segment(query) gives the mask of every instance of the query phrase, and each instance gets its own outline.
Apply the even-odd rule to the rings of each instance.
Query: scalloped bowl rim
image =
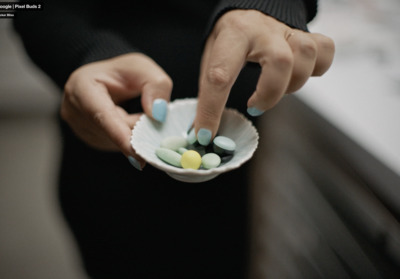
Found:
[[[146,126],[156,130],[163,125],[153,120],[145,114],[142,115],[135,125],[132,131],[131,144],[137,154],[143,158],[146,162],[155,167],[166,172],[170,176],[178,180],[186,182],[200,182],[212,179],[213,178],[222,173],[238,168],[250,159],[253,155],[258,146],[259,135],[253,124],[246,117],[236,110],[232,108],[225,108],[222,118],[236,118],[248,125],[252,133],[250,140],[252,145],[248,152],[239,157],[234,156],[232,160],[216,168],[210,169],[209,170],[203,169],[194,170],[192,169],[185,169],[172,166],[164,162],[155,155],[155,150],[160,146],[153,146],[154,154],[150,154],[143,149],[143,143],[140,138],[140,133]],[[168,115],[174,113],[175,109],[181,106],[197,106],[197,98],[187,98],[185,99],[176,99],[168,104]],[[178,131],[183,135],[187,131]],[[190,124],[186,126],[189,127]]]

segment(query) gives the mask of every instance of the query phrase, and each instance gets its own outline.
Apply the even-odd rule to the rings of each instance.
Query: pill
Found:
[[[208,153],[202,156],[202,166],[206,169],[210,169],[215,168],[219,166],[221,162],[221,157],[214,153]]]
[[[226,163],[232,159],[234,155],[232,154],[223,154],[225,155],[221,155],[221,163]]]
[[[200,168],[202,160],[201,161],[201,157],[199,153],[193,150],[189,150],[187,151],[181,155],[181,162],[180,160],[181,166],[185,169],[194,169],[196,170]]]
[[[188,151],[188,149],[184,147],[180,147],[178,150],[178,153],[182,155],[184,153],[187,151]]]
[[[157,148],[155,153],[161,160],[171,165],[178,167],[182,167],[181,163],[181,159],[182,155],[170,149],[162,147],[158,148]]]
[[[197,141],[195,144],[189,145],[187,147],[188,150],[193,150],[197,152],[202,156],[207,153],[206,148],[207,147],[200,145]]]
[[[179,136],[170,136],[165,138],[161,141],[160,146],[161,147],[169,149],[176,151],[181,147],[186,147],[188,143],[187,144],[187,140],[183,137]]]
[[[220,154],[233,154],[236,148],[236,146],[235,142],[231,139],[227,137],[223,136],[218,136],[214,138],[213,143],[213,149],[215,153]]]
[[[187,135],[187,140],[188,144],[192,144],[196,143],[197,140],[195,132],[195,128],[192,128]]]

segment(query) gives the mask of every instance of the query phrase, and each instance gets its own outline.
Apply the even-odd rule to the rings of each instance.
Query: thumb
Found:
[[[141,95],[141,101],[144,112],[150,117],[160,122],[165,120],[167,109],[167,102],[169,101],[172,90],[173,84],[171,79],[165,71],[151,58],[141,53],[131,53],[111,59],[112,63],[111,74],[108,75],[108,78],[103,78],[102,82],[105,83],[113,96],[113,98],[117,103]],[[113,78],[116,76],[112,73],[118,73],[118,78]]]
[[[172,81],[168,75],[162,71],[162,72],[153,73],[149,79],[147,80],[142,89],[142,95],[141,99],[144,112],[155,120],[160,122],[164,122],[167,114],[167,104],[170,99],[170,97],[173,85]]]

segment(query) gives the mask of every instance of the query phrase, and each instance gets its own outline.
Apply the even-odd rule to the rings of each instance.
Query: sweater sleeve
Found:
[[[209,33],[220,16],[226,12],[233,9],[252,9],[257,10],[269,15],[293,28],[296,28],[304,31],[308,31],[307,24],[309,22],[315,17],[317,10],[317,0],[221,0],[215,9],[211,19],[207,34]]]
[[[58,86],[62,88],[72,71],[84,64],[95,61],[108,58],[137,50],[128,44],[123,38],[114,32],[96,28],[92,23],[92,14],[95,10],[93,1],[82,1],[72,0],[68,1],[56,0],[46,0],[41,3],[43,3],[43,10],[32,12],[18,12],[13,22],[15,30],[17,31],[28,54],[34,63],[52,78]]]

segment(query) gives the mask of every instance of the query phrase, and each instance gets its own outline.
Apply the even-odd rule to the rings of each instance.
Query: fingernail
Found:
[[[197,138],[199,143],[204,146],[206,146],[210,143],[212,135],[211,131],[207,129],[202,128],[198,131],[197,136]]]
[[[164,122],[167,114],[167,101],[159,98],[160,99],[155,99],[153,102],[152,111],[152,115],[154,119],[160,122]]]
[[[138,160],[137,160],[133,157],[132,156],[128,156],[128,159],[132,166],[136,168],[137,170],[142,171],[142,169],[141,165]]]
[[[251,107],[247,109],[247,113],[252,116],[256,117],[261,115],[265,112],[263,111],[262,111],[254,107]]]

